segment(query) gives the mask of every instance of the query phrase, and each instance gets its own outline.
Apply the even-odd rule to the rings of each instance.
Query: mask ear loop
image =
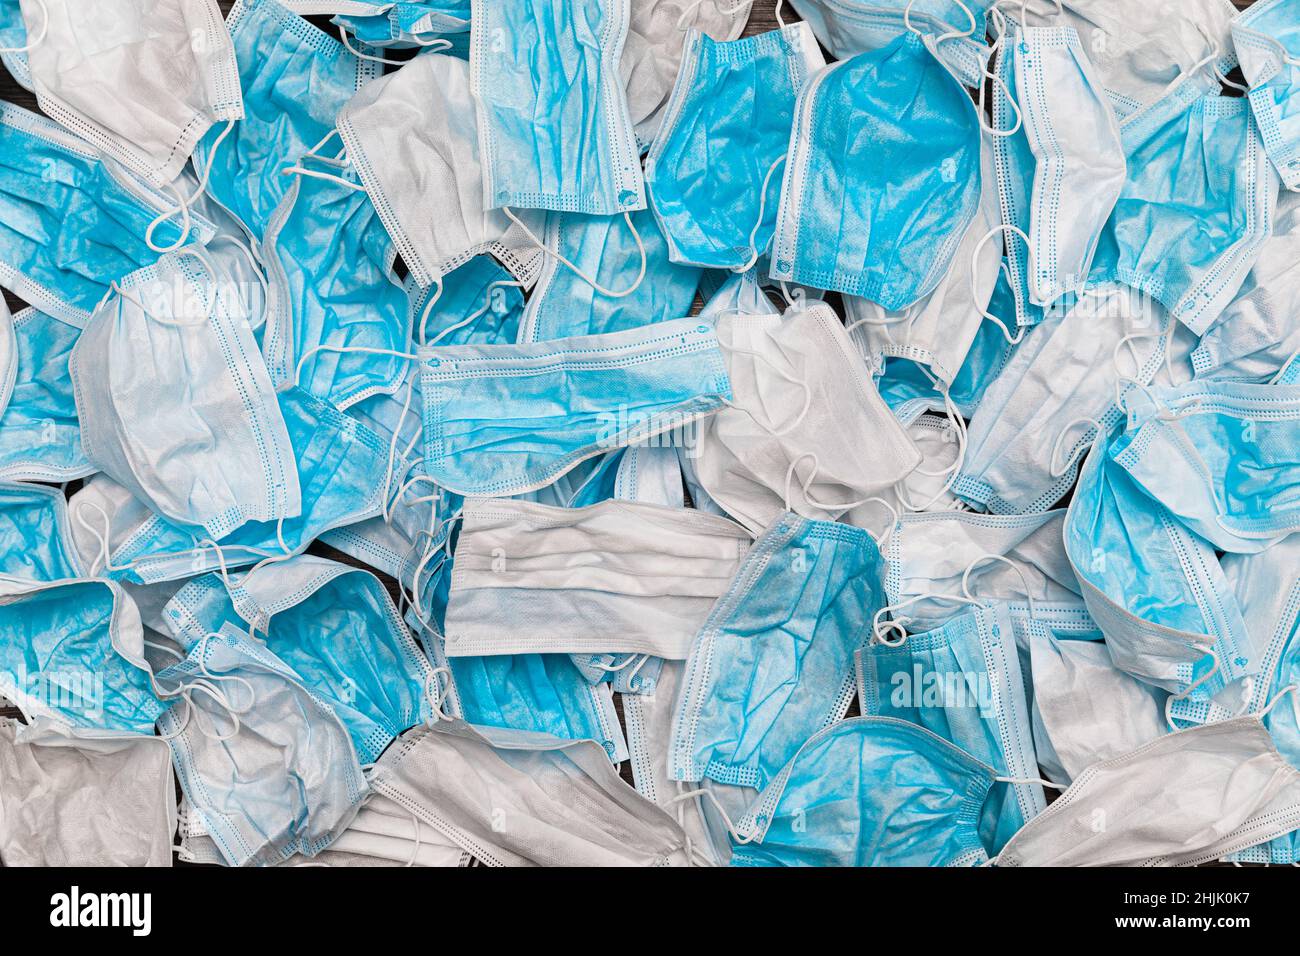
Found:
[[[419,605],[420,581],[426,567],[435,554],[441,555],[438,567],[451,555],[450,546],[451,538],[450,525],[462,518],[463,508],[442,522],[439,529],[447,528],[444,546],[428,548],[414,570],[411,590],[414,601],[413,605],[421,622],[427,626],[428,622],[422,613],[422,609]],[[432,543],[432,534],[429,539]],[[432,568],[430,574],[434,573]]]
[[[979,608],[986,607],[985,603],[964,596],[945,594],[934,592],[927,592],[915,595],[896,604],[883,606],[873,616],[873,642],[889,647],[900,647],[906,642],[909,636],[904,625],[911,622],[912,618],[902,617],[893,617],[888,621],[883,621],[882,617],[887,613],[891,615],[919,601],[929,599],[950,601]],[[900,635],[899,640],[892,642],[881,636],[891,630]]]
[[[208,642],[214,637],[221,638],[219,633],[207,632],[196,646],[196,657],[202,677],[187,682],[182,680],[174,691],[164,691],[169,696],[179,696],[186,705],[186,715],[177,731],[170,734],[159,734],[165,740],[176,739],[188,726],[189,720],[194,716],[199,732],[204,736],[216,742],[225,742],[237,735],[242,727],[239,717],[249,712],[256,703],[256,694],[251,683],[246,679],[237,675],[216,674],[211,671],[204,660],[204,651]],[[197,719],[197,711],[193,705],[192,694],[196,691],[202,691],[227,712],[234,725],[231,734],[209,733]],[[250,703],[242,708],[235,707],[230,697],[216,685],[223,683],[241,684],[249,690]]]
[[[326,143],[339,134],[337,128],[333,128],[316,145],[302,155],[298,162],[280,169],[280,176],[290,175],[303,176],[331,182],[357,192],[366,192],[366,187],[359,183],[331,174],[307,168],[302,164],[309,159],[339,168],[346,168],[346,162],[340,157],[324,157],[318,154]]]
[[[347,32],[343,25],[339,23],[338,32],[341,42],[347,50],[359,59],[389,65],[400,67],[404,66],[415,57],[405,60],[395,60],[364,53],[357,49],[350,43]],[[450,49],[452,45],[449,41],[444,39],[432,41],[428,44],[420,43],[419,45],[426,48],[431,48],[439,43],[445,44],[440,49]]]
[[[686,25],[686,20],[688,16],[702,5],[707,0],[690,0],[690,2],[685,6],[676,22],[675,27],[678,32],[684,32],[688,29]],[[746,9],[751,8],[755,0],[743,0],[734,7],[728,8],[723,6],[723,0],[713,0],[716,7],[725,15],[735,15]],[[777,0],[775,17],[783,29],[786,25],[780,14],[783,4],[783,0]]]
[[[113,565],[110,558],[109,537],[111,530],[111,520],[106,511],[96,503],[88,501],[82,501],[73,510],[73,517],[83,529],[94,536],[99,542],[100,552],[91,568],[89,577],[94,578],[99,576],[98,571],[110,573],[130,570],[134,566],[130,563],[119,566]],[[93,509],[104,519],[104,530],[101,532],[89,524],[82,512],[87,508]]]
[[[732,840],[738,845],[743,845],[753,842],[756,838],[755,834],[742,835],[738,830],[712,791],[699,787],[693,790],[684,791],[667,801],[667,805],[675,805],[686,800],[706,798],[712,803],[714,808],[720,816]]]
[[[919,506],[912,503],[906,489],[905,479],[894,486],[894,491],[905,508],[912,512],[921,512],[932,506],[944,495],[951,491],[963,466],[968,447],[968,428],[955,404],[951,399],[949,390],[945,388],[942,392],[945,406],[945,416],[952,425],[957,436],[958,454],[953,464],[947,468],[934,472],[919,468],[914,473],[929,477],[948,476],[942,488]]]
[[[994,137],[1003,138],[1012,136],[1020,131],[1024,123],[1023,112],[1013,95],[1007,82],[983,65],[981,69],[981,80],[977,100],[977,119],[983,131]],[[999,129],[985,122],[987,99],[987,85],[990,80],[995,86],[1000,87],[1008,104],[1015,116],[1015,124],[1009,129],[1005,130]],[[995,30],[997,37],[990,50],[990,58],[995,54],[1001,54],[1005,49],[1006,27],[1007,19],[996,3],[989,11],[994,14]]]
[[[1193,24],[1213,52],[1209,62],[1216,78],[1222,86],[1230,87],[1246,94],[1250,92],[1249,87],[1228,79],[1218,66],[1218,61],[1222,56],[1222,46],[1218,43],[1201,22],[1197,21]],[[1193,72],[1206,64],[1202,62],[1193,68]]]
[[[1172,707],[1175,702],[1189,698],[1192,693],[1205,684],[1218,673],[1221,667],[1221,663],[1218,653],[1211,649],[1205,652],[1214,660],[1211,670],[1188,686],[1186,690],[1179,694],[1170,695],[1166,700],[1164,709],[1167,724],[1173,732],[1177,732],[1181,729],[1175,723],[1172,714]]]
[[[750,257],[742,266],[734,267],[731,271],[738,274],[742,274],[747,272],[756,265],[761,254],[755,243],[758,233],[762,226],[765,214],[766,200],[771,179],[777,168],[787,162],[784,153],[774,161],[767,170],[761,187],[760,202],[757,219],[748,236],[748,244],[751,251]]]
[[[934,41],[936,47],[946,40],[973,36],[977,29],[977,20],[971,9],[961,0],[952,0],[967,16],[970,27],[966,30],[951,30],[936,37]],[[909,0],[904,10],[904,25],[911,32],[921,36],[926,36],[923,32],[915,27],[910,20],[910,11],[917,0]]]
[[[810,411],[813,397],[812,391],[806,382],[782,370],[767,356],[757,351],[741,346],[732,345],[727,347],[730,351],[749,356],[763,363],[781,379],[799,387],[804,393],[804,406],[794,420],[779,429],[775,429],[770,425],[763,422],[751,411],[730,400],[722,399],[721,405],[742,412],[747,415],[771,437],[783,437],[801,425]],[[737,310],[731,309],[719,314],[720,319],[723,315],[742,314]]]
[[[1086,416],[1074,419],[1065,425],[1054,442],[1049,461],[1049,474],[1053,479],[1062,477],[1074,466],[1081,457],[1086,449],[1092,447],[1102,436],[1106,430],[1102,423],[1097,419]],[[1078,445],[1067,460],[1058,468],[1056,464],[1062,448],[1063,440],[1073,427],[1079,424],[1090,424],[1095,428],[1096,432],[1091,442]]]
[[[1222,54],[1219,44],[1205,31],[1201,24],[1197,23],[1196,28],[1209,45],[1209,52],[1186,70],[1182,72],[1164,88],[1160,98],[1162,98],[1178,86],[1197,73],[1204,67],[1211,64],[1215,64]],[[1216,64],[1214,71],[1216,78],[1221,78]]]
[[[561,263],[600,294],[610,298],[619,299],[629,296],[637,291],[645,278],[647,270],[647,255],[643,240],[632,221],[630,212],[624,212],[623,217],[634,238],[640,258],[640,266],[637,278],[627,289],[618,291],[611,290],[601,285],[583,272],[567,258],[544,244],[515,214],[509,206],[501,206],[503,213],[522,230],[528,239],[545,255]]]
[[[976,566],[985,561],[995,561],[1005,564],[1017,573],[1024,588],[1030,619],[1036,617],[1034,600],[1028,578],[1023,569],[1005,556],[992,553],[986,553],[977,557],[968,564],[962,576],[961,584],[963,597],[975,603],[979,603],[970,592],[969,585],[969,578]]]
[[[1013,224],[1000,224],[993,227],[984,234],[976,245],[972,258],[972,267],[969,285],[972,300],[977,301],[974,278],[978,271],[977,266],[980,254],[985,244],[996,235],[1006,232],[1011,232],[1023,239],[1026,245],[1029,270],[1032,275],[1036,270],[1035,256],[1029,236],[1021,229]],[[1022,341],[1027,331],[1027,326],[1020,327],[1014,337],[1000,319],[990,313],[987,308],[981,308],[980,312],[983,318],[994,323],[1002,330],[1004,337],[1009,344],[1016,345]]]
[[[1298,724],[1300,721],[1300,685],[1293,683],[1281,689],[1268,704],[1254,715],[1262,720],[1266,717],[1283,698],[1290,695],[1293,709]]]
[[[197,184],[188,198],[182,198],[178,189],[173,184],[168,187],[177,200],[177,207],[160,214],[152,220],[146,229],[144,237],[146,244],[151,251],[162,254],[176,251],[187,243],[192,228],[191,205],[207,190],[218,149],[233,130],[237,120],[230,119],[215,140],[203,165],[202,172]],[[171,246],[164,247],[154,243],[153,236],[157,228],[163,223],[169,220],[178,213],[182,214],[182,233]]]
[[[426,727],[432,727],[441,722],[451,722],[457,719],[453,716],[448,714],[443,710],[443,706],[449,696],[453,676],[450,667],[442,666],[431,670],[424,683],[424,690],[430,702],[431,708],[430,716],[425,722]]]
[[[498,280],[489,284],[486,288],[487,294],[484,305],[463,320],[440,331],[427,345],[436,346],[445,336],[470,324],[489,312],[492,307],[492,291],[498,288],[525,288],[526,284],[520,281],[508,280]]]
[[[1273,385],[1280,384],[1281,380],[1293,363],[1300,360],[1300,347],[1290,355],[1290,356],[1282,365],[1278,372],[1269,380],[1268,384]]]
[[[10,48],[0,48],[0,54],[8,54],[27,53],[43,42],[47,35],[50,21],[50,15],[46,0],[36,0],[42,12],[43,17],[40,31],[35,39],[30,39],[25,46]]]

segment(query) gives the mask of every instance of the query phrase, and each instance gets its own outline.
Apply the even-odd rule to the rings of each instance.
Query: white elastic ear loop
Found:
[[[982,79],[977,96],[977,119],[982,129],[993,137],[1003,138],[1015,135],[1024,125],[1024,115],[1007,82],[995,73],[989,71],[987,66],[981,66]],[[1001,130],[985,122],[987,94],[987,84],[984,80],[990,81],[1002,90],[1006,101],[1015,116],[1015,124],[1009,129]],[[994,19],[997,38],[991,48],[992,53],[999,55],[1005,50],[1006,18],[996,5],[990,9],[995,15]]]
[[[424,690],[430,702],[431,708],[430,717],[425,721],[426,725],[431,727],[442,721],[455,721],[455,717],[446,713],[442,708],[448,698],[453,677],[450,667],[443,666],[432,669],[426,678],[424,684]]]
[[[1280,690],[1267,705],[1254,715],[1261,720],[1268,715],[1283,698],[1290,695],[1297,722],[1300,723],[1300,685],[1290,684]]]
[[[365,185],[331,174],[307,168],[302,164],[310,159],[343,169],[347,163],[340,157],[326,157],[319,155],[319,151],[334,137],[339,135],[337,128],[333,128],[314,146],[302,155],[298,162],[280,170],[280,175],[292,175],[309,177],[335,183],[357,192],[366,192]]]
[[[755,244],[758,233],[762,226],[765,214],[766,200],[771,178],[777,168],[787,161],[784,154],[771,164],[765,175],[761,189],[760,202],[757,219],[748,236],[747,243],[751,251],[751,255],[744,265],[732,268],[734,273],[742,274],[749,271],[757,263],[761,253]]]
[[[801,481],[800,488],[806,502],[814,507],[827,511],[842,510],[846,511],[864,504],[881,500],[877,495],[853,501],[841,503],[825,503],[812,498],[808,491],[820,470],[820,460],[815,452],[802,452],[791,461],[786,473],[784,504],[786,511],[791,511],[790,498],[791,484],[798,464],[804,460],[811,459],[813,463],[813,469],[808,478]]]
[[[1221,85],[1230,87],[1244,93],[1250,93],[1249,87],[1228,79],[1218,66],[1218,60],[1222,58],[1222,48],[1201,22],[1194,20],[1194,26],[1213,51],[1213,56],[1210,62],[1214,75]],[[1204,64],[1199,64],[1193,71]]]
[[[100,301],[101,306],[113,292],[137,307],[145,317],[163,327],[176,329],[199,328],[209,323],[215,311],[220,291],[217,281],[217,269],[206,251],[198,246],[174,252],[179,256],[191,256],[201,262],[213,283],[204,314],[195,322],[173,321],[162,318],[149,310],[141,299],[130,293],[115,280],[111,281],[109,290]]]
[[[1070,785],[1055,783],[1042,778],[1022,778],[997,776],[992,778],[997,782],[1015,785],[1037,785],[1046,788],[1060,791],[1064,791],[1068,789]]]
[[[1205,652],[1213,659],[1213,666],[1207,673],[1188,686],[1186,690],[1179,694],[1172,694],[1166,699],[1165,708],[1166,721],[1171,730],[1176,732],[1180,729],[1175,722],[1172,715],[1172,707],[1175,702],[1186,699],[1195,691],[1206,683],[1218,673],[1221,667],[1221,662],[1219,656],[1212,648]]]
[[[939,477],[947,475],[947,479],[942,487],[928,499],[919,505],[913,504],[906,488],[906,479],[899,481],[894,487],[894,491],[905,508],[912,512],[921,512],[931,507],[945,494],[949,493],[954,486],[964,464],[968,448],[968,428],[955,404],[951,400],[949,390],[945,389],[943,393],[945,408],[945,416],[952,425],[956,434],[958,447],[957,455],[952,465],[945,469],[933,472],[918,468],[915,473],[928,477]]]
[[[1011,232],[1023,239],[1026,245],[1029,270],[1032,275],[1036,268],[1034,252],[1029,237],[1024,231],[1014,224],[999,224],[989,229],[977,243],[972,256],[972,268],[969,284],[972,301],[977,301],[975,286],[975,276],[978,272],[977,266],[980,254],[985,244],[996,235],[1005,232]],[[994,323],[1002,330],[1004,337],[1009,344],[1018,344],[1026,334],[1027,326],[1020,327],[1014,337],[1004,323],[985,308],[979,308],[983,318]]]
[[[229,119],[213,143],[203,167],[201,175],[195,188],[187,198],[182,198],[178,189],[173,185],[167,186],[177,200],[177,206],[160,214],[152,220],[146,229],[144,237],[147,246],[153,252],[163,254],[175,251],[187,243],[192,225],[190,206],[206,191],[210,179],[217,151],[233,129],[237,120]],[[154,231],[164,222],[168,221],[178,213],[182,213],[182,227],[180,237],[170,246],[164,247],[156,244],[153,240]]]
[[[1079,459],[1087,448],[1094,443],[1105,433],[1106,429],[1098,419],[1084,416],[1072,420],[1065,425],[1059,433],[1053,445],[1049,461],[1049,473],[1052,478],[1059,478],[1064,476]],[[1063,440],[1077,424],[1090,424],[1097,430],[1091,442],[1078,445],[1067,460],[1058,468],[1057,461],[1061,451]]]
[[[647,273],[647,255],[643,240],[632,221],[630,212],[624,212],[623,217],[634,238],[640,258],[640,266],[638,276],[631,286],[624,290],[618,291],[607,289],[583,272],[569,260],[558,252],[549,248],[517,217],[509,206],[501,206],[503,213],[522,230],[528,239],[545,255],[561,263],[600,294],[610,298],[620,299],[633,294],[638,290]]]
[[[938,36],[934,40],[936,46],[946,40],[973,36],[977,29],[977,20],[971,9],[961,0],[952,0],[967,16],[969,23],[969,28],[965,30],[952,30]],[[904,11],[904,24],[909,31],[923,37],[923,32],[915,27],[910,20],[910,10],[917,0],[909,0]]]
[[[512,280],[500,280],[490,283],[486,288],[485,304],[461,321],[441,330],[428,345],[435,346],[443,338],[451,333],[471,324],[484,315],[492,308],[492,291],[498,288],[525,288],[526,283]]]
[[[983,562],[992,561],[1003,563],[1017,573],[1024,589],[1030,618],[1036,617],[1034,600],[1028,578],[1023,568],[1004,555],[992,553],[985,553],[972,560],[965,569],[961,580],[962,594],[966,599],[979,603],[970,591],[969,584],[969,578],[976,566]]]
[[[394,60],[364,53],[353,47],[349,40],[346,30],[343,25],[339,23],[338,30],[340,40],[347,50],[359,59],[400,67],[405,65],[411,60]],[[447,48],[452,44],[448,43]]]
[[[911,597],[892,605],[886,605],[879,609],[873,617],[873,641],[888,647],[898,647],[907,641],[908,634],[904,626],[912,620],[906,617],[896,617],[888,621],[882,621],[883,616],[887,613],[891,615],[921,600],[945,600],[976,607],[986,607],[985,603],[960,595],[953,595],[936,592],[924,592]],[[901,635],[900,639],[892,642],[881,636],[891,630]]]
[[[339,346],[328,344],[320,344],[310,348],[301,356],[296,366],[293,384],[296,388],[300,382],[303,367],[308,359],[316,352],[377,354],[417,361],[422,358],[418,354],[376,347],[348,346]]]
[[[426,344],[427,334],[427,323],[433,309],[440,299],[444,289],[443,277],[440,275],[432,282],[435,289],[423,308],[417,326],[417,342],[422,346]]]
[[[1027,18],[1027,13],[1029,0],[1020,0],[1019,5],[1019,21],[1022,32],[1028,29]],[[1062,0],[1054,0],[1056,9],[1055,16],[1064,16],[1064,9],[1062,4]],[[999,0],[998,6],[1002,3],[1008,2],[1008,0]]]
[[[749,356],[761,362],[780,378],[799,387],[804,392],[804,401],[802,409],[792,421],[779,429],[760,420],[754,412],[729,400],[723,399],[722,405],[743,412],[772,437],[783,437],[802,424],[810,410],[813,398],[812,390],[806,382],[781,369],[767,356],[758,351],[741,346],[729,345],[726,350]],[[718,315],[741,314],[738,310],[732,309]]]
[[[1284,363],[1274,377],[1270,379],[1268,384],[1273,385],[1279,384],[1284,375],[1285,375],[1293,362],[1300,360],[1300,348],[1296,349]]]
[[[113,565],[110,558],[109,537],[111,530],[111,519],[105,510],[96,503],[89,501],[79,501],[73,511],[73,517],[83,529],[94,536],[99,542],[100,552],[91,568],[89,577],[96,578],[101,570],[107,573],[130,570],[131,564],[119,566]],[[104,529],[102,533],[88,523],[83,513],[88,508],[96,512],[104,519]]]
[[[158,735],[165,740],[175,739],[186,729],[192,717],[196,719],[196,726],[201,734],[211,740],[218,742],[228,741],[237,735],[242,726],[239,716],[249,712],[256,703],[256,694],[250,681],[240,676],[216,674],[209,670],[203,656],[207,644],[213,637],[222,638],[218,632],[208,632],[199,641],[195,650],[201,677],[188,681],[181,681],[174,690],[164,690],[168,697],[177,696],[186,704],[186,716],[174,733]],[[197,711],[193,703],[192,694],[200,690],[226,711],[234,726],[230,734],[210,733],[197,718]],[[241,683],[249,692],[250,702],[245,707],[236,707],[229,695],[216,685],[222,683]]]
[[[693,790],[681,792],[676,796],[668,799],[667,805],[674,805],[686,800],[706,798],[710,801],[721,818],[733,842],[739,845],[744,845],[754,841],[756,834],[743,835],[739,832],[714,794],[710,790],[700,787]]]
[[[1189,78],[1195,75],[1206,65],[1214,64],[1223,55],[1220,46],[1198,21],[1195,26],[1209,46],[1209,52],[1172,80],[1164,89],[1162,97],[1171,91]],[[1216,78],[1221,78],[1216,65],[1214,71]]]
[[[0,54],[26,53],[38,46],[46,37],[49,27],[50,15],[46,0],[36,0],[43,14],[42,24],[36,39],[30,39],[25,46],[12,48],[0,48]]]
[[[687,29],[686,20],[689,15],[703,4],[707,0],[691,0],[683,9],[675,25],[676,31],[683,32]],[[738,14],[743,9],[751,7],[756,0],[743,0],[734,6],[729,8],[725,6],[725,0],[712,0],[722,14],[731,15]],[[775,15],[782,28],[786,25],[780,15],[780,10],[783,5],[783,0],[778,0]]]

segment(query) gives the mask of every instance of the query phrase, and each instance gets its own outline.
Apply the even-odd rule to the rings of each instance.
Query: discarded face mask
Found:
[[[1242,11],[1231,23],[1233,44],[1241,63],[1242,71],[1250,87],[1248,97],[1266,149],[1288,190],[1300,192],[1300,16],[1286,0],[1264,0]]]

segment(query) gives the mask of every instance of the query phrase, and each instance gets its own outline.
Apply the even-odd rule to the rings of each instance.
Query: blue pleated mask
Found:
[[[39,485],[0,481],[0,575],[34,581],[53,581],[84,576],[71,533],[66,501],[61,490]]]
[[[1264,0],[1252,5],[1237,16],[1231,24],[1233,42],[1245,77],[1250,86],[1249,100],[1253,114],[1262,136],[1265,149],[1278,170],[1287,189],[1300,192],[1300,12],[1286,0]]]

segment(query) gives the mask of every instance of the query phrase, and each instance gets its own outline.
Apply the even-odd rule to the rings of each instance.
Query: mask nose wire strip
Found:
[[[624,212],[623,217],[634,238],[640,258],[640,266],[637,278],[627,289],[617,291],[606,288],[583,272],[567,258],[544,244],[515,214],[509,206],[501,206],[503,213],[524,232],[528,239],[545,255],[561,263],[600,294],[610,298],[623,298],[636,293],[645,277],[647,270],[647,256],[643,240],[633,223],[629,212]]]
[[[0,48],[0,54],[8,54],[27,53],[43,42],[47,35],[50,21],[50,15],[46,0],[36,0],[43,14],[41,28],[35,39],[30,39],[24,47]]]
[[[207,190],[218,149],[233,130],[237,120],[229,119],[210,149],[197,184],[194,189],[187,198],[183,198],[173,183],[168,188],[177,199],[177,206],[158,215],[147,227],[144,236],[146,244],[152,252],[163,254],[172,252],[182,247],[188,241],[192,226],[191,205]],[[153,239],[154,232],[162,223],[169,220],[178,213],[182,214],[182,226],[180,235],[174,244],[164,247],[155,243]]]

